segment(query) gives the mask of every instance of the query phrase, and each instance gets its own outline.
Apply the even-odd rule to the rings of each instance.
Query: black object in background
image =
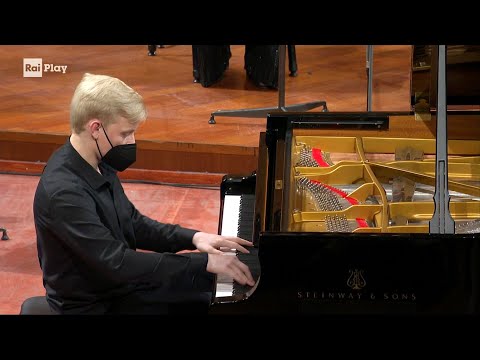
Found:
[[[279,45],[245,45],[245,70],[249,79],[254,82],[256,86],[278,89],[279,52]]]
[[[226,69],[228,68],[231,55],[230,45],[224,45],[220,46],[216,45],[192,45],[193,67],[193,73],[194,81],[199,83],[204,87],[208,87],[219,81],[222,77]]]

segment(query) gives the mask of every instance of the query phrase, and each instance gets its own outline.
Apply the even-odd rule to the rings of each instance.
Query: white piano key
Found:
[[[226,236],[238,236],[239,232],[239,224],[241,215],[240,210],[242,201],[242,197],[247,200],[248,195],[225,195],[223,204],[222,215],[221,235]],[[235,282],[231,276],[223,275],[217,275],[216,294],[215,293],[216,301],[220,302],[224,301],[222,299],[231,299],[235,291]],[[237,251],[234,249],[221,249],[225,255],[237,256]],[[243,216],[244,218],[246,209],[242,209]],[[243,201],[243,207],[245,207],[245,201]],[[252,220],[252,226],[253,224],[253,218]]]
[[[240,203],[241,195],[225,195],[223,209],[222,224],[221,231],[221,235],[226,236],[237,236],[238,230],[238,224],[240,209]]]
[[[231,297],[234,291],[234,282],[232,277],[231,276],[223,275],[218,275],[217,278],[216,292],[216,296],[217,298],[224,297]],[[236,251],[234,250],[224,250],[224,254],[228,256],[234,256],[236,255]]]

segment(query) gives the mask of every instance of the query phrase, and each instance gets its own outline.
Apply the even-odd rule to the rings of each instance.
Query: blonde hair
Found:
[[[124,117],[132,124],[136,124],[145,120],[147,116],[146,108],[142,96],[122,81],[116,78],[104,75],[97,75],[85,73],[82,79],[76,88],[70,106],[70,122],[72,131],[76,133],[81,133],[89,120],[95,118],[101,120],[104,126],[116,122],[119,117]]]

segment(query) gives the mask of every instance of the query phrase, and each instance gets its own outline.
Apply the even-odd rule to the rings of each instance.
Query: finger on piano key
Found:
[[[236,255],[236,249],[234,249],[227,247],[221,247],[219,250],[223,252],[224,254],[229,255]]]
[[[237,260],[238,265],[237,265],[240,272],[240,276],[241,280],[240,281],[236,281],[242,285],[247,285],[251,286],[255,285],[255,281],[248,266],[236,258],[238,261]],[[242,278],[244,277],[245,279]]]
[[[250,251],[244,246],[253,246],[253,243],[249,241],[236,237],[225,237],[220,243],[220,248],[226,247],[228,248],[235,249],[239,251],[245,253],[249,253]]]

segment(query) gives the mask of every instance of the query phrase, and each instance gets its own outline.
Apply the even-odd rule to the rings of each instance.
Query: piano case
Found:
[[[429,232],[429,222],[434,210],[433,194],[435,187],[435,114],[431,121],[419,122],[413,113],[273,113],[268,116],[266,133],[262,133],[259,150],[259,163],[256,176],[254,228],[252,238],[258,250],[260,272],[257,287],[245,300],[214,305],[211,313],[291,314],[478,314],[480,309],[480,239],[477,234],[480,230],[480,127],[480,113],[475,111],[449,113],[449,172],[450,210],[456,225],[456,234],[435,234]],[[320,208],[320,200],[332,203],[333,208]],[[339,201],[332,201],[332,192]]]

